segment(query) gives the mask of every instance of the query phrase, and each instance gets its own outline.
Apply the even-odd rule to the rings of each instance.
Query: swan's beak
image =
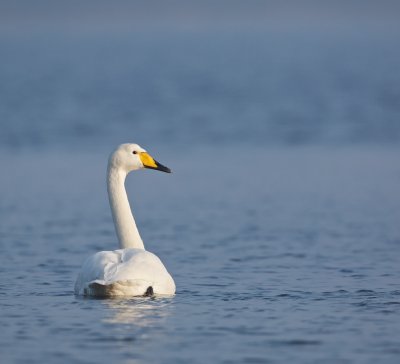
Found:
[[[167,167],[163,165],[155,160],[146,152],[142,152],[138,154],[145,168],[157,170],[162,171],[167,173],[171,173],[171,170]]]

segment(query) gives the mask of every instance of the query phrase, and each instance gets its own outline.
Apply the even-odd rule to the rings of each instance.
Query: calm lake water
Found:
[[[0,93],[1,97],[0,260],[0,350],[2,363],[362,363],[398,363],[400,359],[400,137],[399,115],[400,75],[399,49],[391,36],[367,42],[360,39],[323,39],[299,35],[270,37],[251,35],[210,37],[204,34],[178,37],[148,36],[85,39],[69,38],[1,39]],[[127,180],[127,189],[146,248],[159,256],[175,279],[178,291],[174,298],[88,299],[73,296],[73,284],[82,261],[93,252],[117,248],[105,187],[105,171],[108,154],[119,142],[140,142],[157,160],[173,169],[171,176],[153,171],[133,172]]]

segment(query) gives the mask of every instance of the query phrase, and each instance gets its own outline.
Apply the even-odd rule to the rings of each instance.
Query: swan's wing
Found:
[[[175,294],[175,283],[160,260],[157,256],[147,251],[139,249],[119,249],[121,250],[99,252],[88,258],[84,263],[75,285],[75,294],[87,294],[87,290],[91,283],[95,283],[96,285],[107,286],[107,292],[112,292],[114,286],[115,290],[114,295],[138,295],[144,294],[150,286],[156,294]],[[113,295],[110,293],[106,295]]]
[[[119,260],[118,253],[115,251],[101,251],[87,258],[84,262],[78,275],[75,285],[75,294],[84,295],[84,290],[88,285],[89,283],[97,280],[100,281],[105,281],[105,277],[108,271],[117,265]]]

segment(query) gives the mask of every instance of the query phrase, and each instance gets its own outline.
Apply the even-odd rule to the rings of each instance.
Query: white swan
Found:
[[[128,296],[173,295],[175,291],[175,284],[173,279],[157,256],[145,250],[131,211],[124,184],[127,174],[132,171],[144,168],[148,168],[170,173],[170,169],[157,162],[142,148],[136,144],[122,144],[111,154],[108,164],[107,178],[108,196],[117,235],[119,241],[120,249],[113,251],[101,251],[87,258],[82,267],[75,284],[75,294],[80,295],[103,297]]]

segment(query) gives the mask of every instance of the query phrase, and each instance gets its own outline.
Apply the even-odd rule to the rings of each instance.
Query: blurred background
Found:
[[[29,1],[0,1],[0,120],[1,124],[0,145],[4,149],[77,148],[98,148],[106,142],[108,149],[122,140],[134,140],[149,143],[197,146],[238,143],[256,145],[287,144],[307,144],[398,143],[400,136],[400,69],[399,24],[400,4],[396,1],[339,1],[331,2],[309,1],[154,1]]]
[[[222,0],[185,1],[71,0],[0,0],[0,350],[2,363],[244,363],[399,363],[400,323],[400,2],[395,0],[300,1]],[[145,246],[161,258],[177,283],[177,295],[173,298],[109,300],[92,300],[73,296],[74,281],[85,257],[98,251],[118,248],[106,193],[105,176],[108,154],[122,142],[137,142],[174,172],[168,175],[151,171],[132,173],[125,183]]]

